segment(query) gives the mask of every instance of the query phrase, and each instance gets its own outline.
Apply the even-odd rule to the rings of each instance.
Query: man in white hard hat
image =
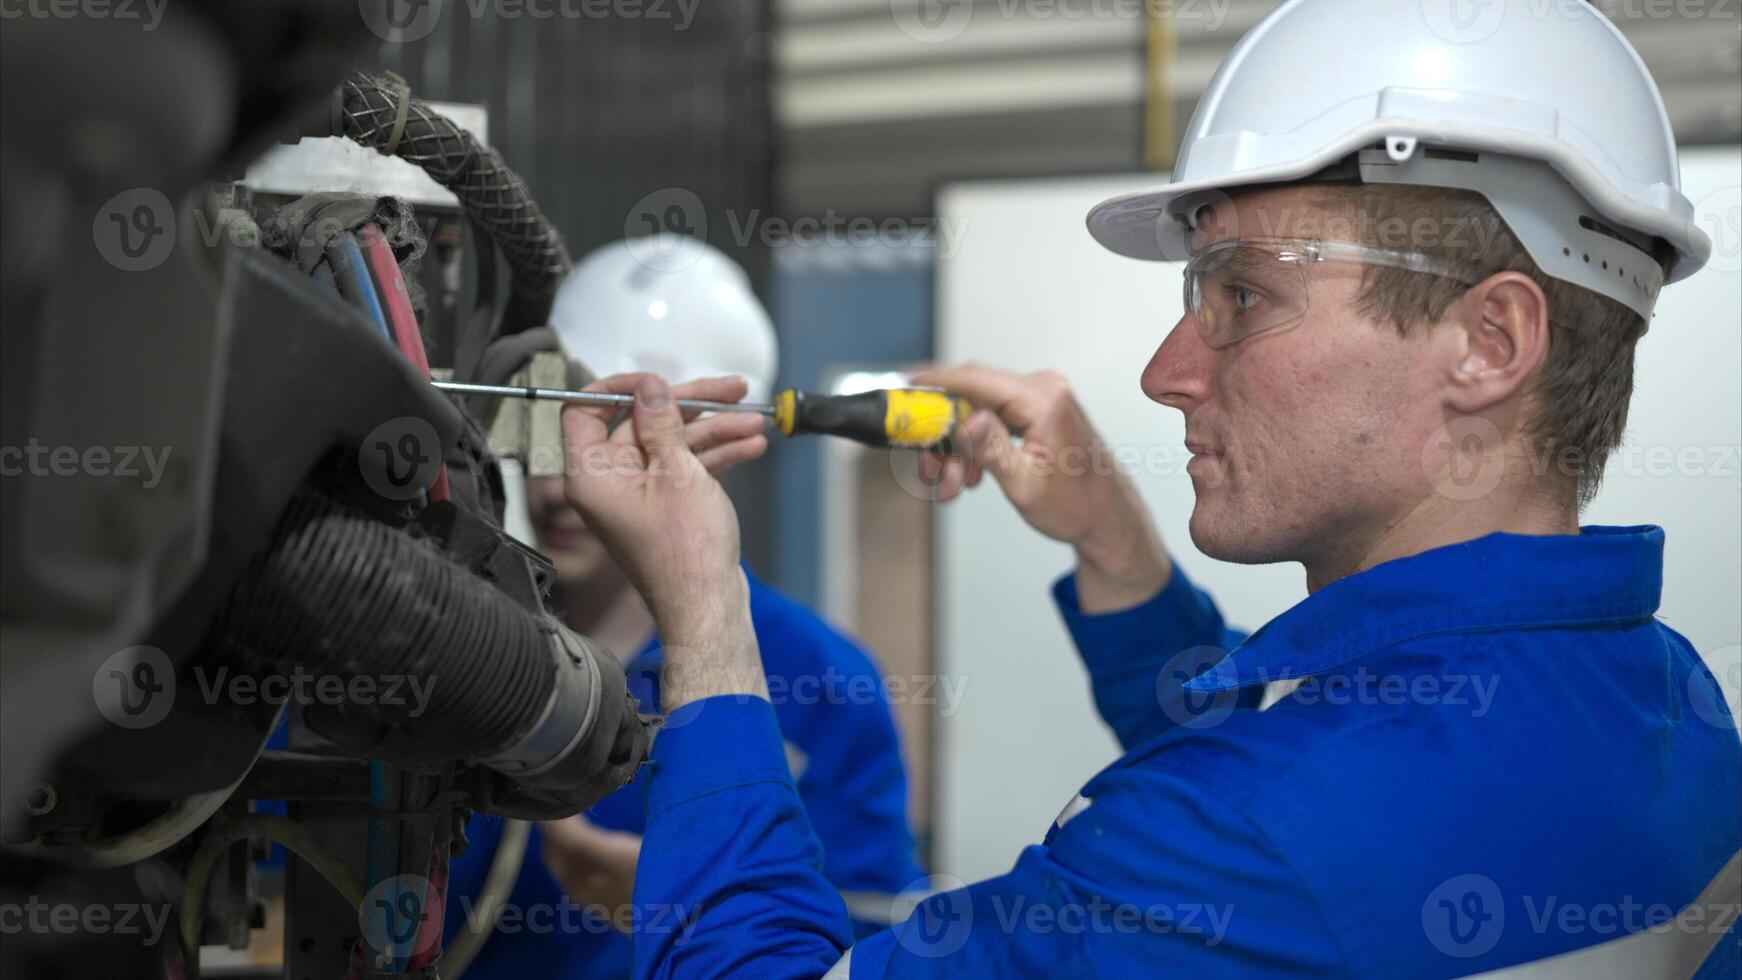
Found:
[[[886,924],[890,897],[923,881],[907,822],[906,778],[883,680],[869,654],[799,603],[746,575],[751,622],[763,652],[763,667],[782,693],[776,707],[788,764],[828,857],[827,880],[876,917],[855,927],[863,931]],[[579,262],[559,290],[550,321],[565,351],[598,373],[652,372],[689,383],[687,395],[698,398],[767,400],[778,362],[774,329],[741,267],[720,251],[694,238],[665,236],[604,246]],[[643,829],[642,787],[634,783],[601,800],[583,816],[535,828],[507,905],[513,916],[495,925],[465,973],[470,978],[617,978],[631,975],[632,934],[682,932],[697,909],[640,910],[630,904]],[[662,650],[648,606],[563,497],[562,477],[533,477],[526,482],[528,510],[538,547],[556,566],[555,598],[570,626],[623,655],[629,685],[647,711],[658,711]],[[503,836],[501,820],[479,815],[468,826],[469,850],[452,864],[448,910],[450,936],[483,914],[476,902]],[[693,443],[714,472],[758,451],[759,418],[720,414]]]
[[[1171,185],[1097,206],[1088,222],[1097,241],[1128,256],[1184,261],[1185,312],[1141,374],[1146,395],[1185,414],[1196,546],[1224,561],[1301,563],[1310,596],[1250,636],[1231,629],[1163,548],[1131,484],[1110,465],[1046,465],[1049,461],[1113,459],[1061,378],[964,367],[930,377],[981,405],[961,436],[969,452],[937,473],[946,496],[990,473],[1032,526],[1074,547],[1077,567],[1054,588],[1103,715],[1127,751],[1088,782],[1004,875],[929,898],[900,927],[852,942],[783,766],[747,617],[731,506],[693,462],[664,384],[637,381],[634,429],[611,436],[587,409],[565,409],[571,453],[591,459],[637,444],[650,464],[580,469],[568,494],[644,592],[682,682],[666,686],[664,708],[685,723],[655,744],[637,902],[704,908],[689,936],[640,939],[641,976],[1098,976],[1197,975],[1735,977],[1742,966],[1735,916],[1742,879],[1742,744],[1714,679],[1685,639],[1654,619],[1662,584],[1663,531],[1654,527],[1579,527],[1578,518],[1624,428],[1633,354],[1661,285],[1697,271],[1711,250],[1680,190],[1671,130],[1653,82],[1619,32],[1589,5],[1505,2],[1461,8],[1448,1],[1298,0],[1282,5],[1236,45],[1197,106]]]

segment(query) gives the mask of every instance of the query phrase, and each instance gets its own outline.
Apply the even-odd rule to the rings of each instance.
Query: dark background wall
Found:
[[[526,180],[534,198],[565,237],[576,260],[605,243],[659,229],[701,235],[745,266],[765,301],[769,294],[769,250],[758,235],[735,233],[770,213],[773,201],[773,134],[768,77],[772,44],[766,3],[753,0],[696,3],[688,12],[675,3],[614,6],[609,16],[588,16],[589,5],[521,5],[448,0],[438,6],[433,27],[416,40],[383,42],[374,62],[359,67],[391,70],[403,76],[419,98],[484,104],[490,112],[489,141]],[[727,482],[740,509],[747,558],[759,568],[771,563],[769,466],[752,466],[730,475]],[[567,10],[580,15],[535,17],[532,10]]]

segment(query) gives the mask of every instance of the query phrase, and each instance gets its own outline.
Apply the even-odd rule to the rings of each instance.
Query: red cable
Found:
[[[414,943],[415,952],[406,965],[407,972],[414,972],[428,967],[437,962],[443,950],[442,942],[448,886],[449,860],[445,845],[432,844],[424,903],[421,909],[424,918]]]
[[[426,380],[430,377],[429,365],[418,325],[400,268],[380,227],[372,223],[364,226],[358,233],[359,242],[371,271],[397,345]],[[444,462],[429,490],[430,500],[443,501],[449,499],[449,486]]]

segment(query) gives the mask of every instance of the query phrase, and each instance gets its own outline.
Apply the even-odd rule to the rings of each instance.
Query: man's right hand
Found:
[[[1084,612],[1103,612],[1132,607],[1154,596],[1168,582],[1172,567],[1135,487],[1086,416],[1065,379],[1056,372],[1043,371],[1025,375],[974,364],[957,368],[928,370],[914,378],[915,383],[940,387],[967,398],[978,409],[963,425],[957,440],[964,455],[921,457],[921,474],[938,486],[939,500],[950,500],[991,472],[1024,520],[1047,536],[1071,545],[1076,549],[1078,600]]]

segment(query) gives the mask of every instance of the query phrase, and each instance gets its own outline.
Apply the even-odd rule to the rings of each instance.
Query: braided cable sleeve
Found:
[[[458,197],[464,211],[484,228],[508,260],[512,277],[511,296],[502,332],[511,333],[545,324],[556,289],[572,264],[560,235],[532,199],[522,178],[506,165],[499,153],[420,101],[410,98],[401,82],[354,71],[338,89],[337,134],[415,164]]]

